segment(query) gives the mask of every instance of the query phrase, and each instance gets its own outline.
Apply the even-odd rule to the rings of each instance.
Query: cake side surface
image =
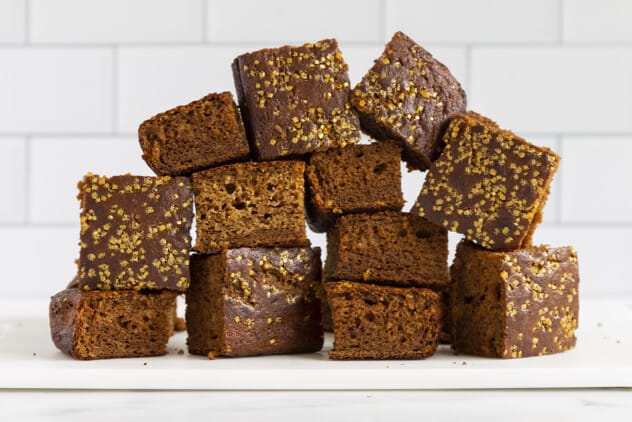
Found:
[[[334,347],[328,356],[332,359],[346,360],[351,359],[412,359],[428,357],[436,352],[438,338],[437,295],[428,289],[418,288],[404,288],[389,286],[382,286],[344,281],[326,282],[325,286],[332,309],[335,338]]]
[[[327,234],[328,250],[324,273],[325,280],[345,280],[424,287],[445,287],[449,284],[448,263],[448,239],[446,230],[422,218],[405,213],[393,212],[382,212],[373,214],[351,214],[340,217]]]
[[[401,186],[400,154],[402,148],[393,142],[380,142],[367,145],[352,145],[345,148],[315,153],[310,157],[306,172],[307,189],[306,201],[307,221],[312,230],[324,233],[338,216],[349,213],[382,211],[389,210],[399,211],[404,203]]]
[[[201,319],[214,319],[214,323],[206,323],[217,329],[195,330],[195,325],[189,333],[189,352],[196,354],[222,356],[249,356],[288,353],[301,353],[319,351],[323,346],[323,330],[321,322],[321,302],[318,293],[321,269],[319,251],[309,248],[293,248],[271,247],[267,248],[242,248],[230,249],[214,256],[200,256],[193,262],[215,259],[223,260],[224,271],[193,272],[194,279],[192,291],[187,295],[187,303],[196,304],[192,311],[202,315]],[[208,295],[199,295],[197,285],[220,286],[208,291]],[[214,304],[210,310],[208,303]]]
[[[308,244],[304,219],[304,163],[299,161],[272,161],[257,163],[239,163],[218,167],[193,174],[193,190],[195,194],[197,232],[196,244],[193,249],[201,253],[216,253],[223,249],[245,246],[251,247],[281,245],[286,246],[304,246]]]
[[[152,117],[141,124],[138,131],[140,145],[143,152],[143,158],[151,169],[158,175],[184,175],[210,167],[229,162],[246,160],[249,155],[249,149],[239,110],[230,92],[210,94],[186,105],[176,107]]]
[[[78,289],[67,289],[52,297],[49,310],[51,336],[56,346],[63,352],[75,358],[83,360],[164,355],[169,337],[173,334],[176,292],[166,291],[145,293],[131,290],[107,291],[82,291]]]

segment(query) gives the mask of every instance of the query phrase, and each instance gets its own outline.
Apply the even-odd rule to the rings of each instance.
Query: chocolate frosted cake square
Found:
[[[446,146],[441,156],[430,167],[420,194],[411,212],[455,232],[462,233],[467,238],[488,249],[509,251],[530,246],[532,233],[541,219],[541,212],[547,198],[551,180],[559,164],[560,157],[550,149],[533,145],[509,131],[500,129],[496,123],[474,112],[470,112],[453,117],[444,136]]]
[[[358,117],[349,104],[349,82],[347,66],[334,38],[299,46],[286,46],[243,54],[235,59],[232,66],[237,94],[249,140],[256,159],[261,160],[272,160],[284,157],[297,157],[335,147],[342,147],[360,141]]]
[[[400,142],[404,149],[403,158],[411,167],[424,170],[438,157],[443,147],[441,136],[451,116],[466,111],[466,94],[447,67],[434,58],[431,54],[401,32],[397,32],[385,47],[384,51],[361,81],[352,91],[350,102],[359,113],[362,129],[377,140],[393,139]]]
[[[191,237],[189,233],[193,218],[193,198],[189,180],[184,177],[150,177],[126,175],[109,177],[87,174],[79,184],[79,198],[81,207],[80,252],[78,263],[78,287],[85,290],[134,289],[164,289],[183,291],[189,286],[189,257]]]
[[[509,252],[496,252],[487,250],[467,241],[462,241],[458,246],[451,272],[453,283],[451,298],[453,318],[452,332],[453,336],[453,347],[457,353],[461,353],[500,358],[518,358],[563,352],[574,347],[576,342],[575,331],[578,325],[579,299],[578,293],[579,281],[577,254],[572,247],[536,246]]]
[[[242,248],[225,250],[215,255],[193,255],[191,264],[192,284],[186,295],[186,317],[188,336],[187,342],[190,353],[213,356],[247,356],[273,354],[313,352],[320,350],[323,344],[323,329],[321,323],[321,303],[318,291],[321,281],[320,249],[308,248]]]

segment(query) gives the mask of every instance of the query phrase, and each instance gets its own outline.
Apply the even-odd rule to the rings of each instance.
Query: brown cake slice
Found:
[[[501,129],[494,122],[472,111],[453,118],[444,137],[446,144],[444,152],[430,167],[420,194],[411,212],[449,229],[463,234],[469,239],[488,249],[509,251],[530,246],[532,233],[541,219],[541,212],[547,198],[551,180],[559,164],[560,157],[549,149],[533,145],[509,131]]]
[[[422,218],[405,213],[393,212],[383,212],[372,214],[351,214],[340,217],[327,235],[327,258],[324,270],[325,280],[348,280],[362,282],[374,282],[380,284],[441,288],[449,285],[448,260],[448,239],[446,230]]]
[[[52,340],[58,349],[74,358],[82,360],[165,355],[167,351],[166,347],[170,336],[174,330],[174,319],[176,303],[176,292],[165,291],[155,292],[140,292],[131,290],[119,291],[84,291],[74,288],[61,291],[51,298],[49,318]]]
[[[183,175],[228,162],[247,160],[249,153],[249,149],[240,114],[230,92],[210,93],[201,99],[159,114],[147,120],[140,125],[138,133],[144,160],[157,175]]]
[[[310,157],[306,172],[306,177],[308,186],[307,219],[310,228],[317,232],[326,232],[337,216],[349,213],[391,210],[399,211],[404,203],[401,186],[400,156],[402,148],[392,142],[380,142],[367,145],[352,145],[344,148],[315,153]]]
[[[579,306],[578,286],[579,280],[577,255],[572,247],[556,247],[540,246],[508,252],[497,252],[486,250],[470,242],[462,241],[458,246],[455,260],[450,271],[454,282],[452,293],[453,332],[453,347],[457,353],[461,353],[500,358],[518,358],[563,352],[574,347],[576,340],[574,332],[577,327]]]
[[[334,38],[300,46],[285,46],[273,49],[265,49],[241,55],[235,59],[232,66],[237,94],[252,151],[258,160],[272,160],[287,156],[297,157],[335,147],[342,147],[360,140],[358,117],[349,104],[349,79],[347,73],[347,66]]]
[[[422,288],[406,288],[340,281],[341,282],[326,282],[325,286],[332,309],[335,337],[334,348],[329,354],[329,358],[338,360],[373,359],[414,359],[423,358],[433,355],[437,349],[438,331],[437,308],[437,295],[430,290]]]
[[[186,295],[186,316],[188,336],[187,344],[190,353],[213,356],[246,356],[291,353],[316,352],[323,346],[323,329],[321,323],[321,302],[317,293],[321,275],[320,250],[308,248],[275,248],[242,248],[225,250],[215,255],[193,255],[191,263],[192,283]]]
[[[127,175],[108,177],[87,174],[79,184],[79,197],[81,208],[80,253],[78,264],[78,287],[85,290],[98,289],[106,290],[113,289],[164,289],[183,291],[188,287],[189,279],[190,228],[193,220],[193,198],[188,178],[180,177],[146,177]]]
[[[197,237],[194,249],[202,253],[216,253],[222,249],[246,246],[250,247],[279,245],[288,246],[303,246],[308,244],[304,216],[304,163],[299,161],[275,161],[258,163],[240,163],[213,168],[193,174],[193,190],[195,194]]]
[[[439,330],[438,339],[440,344],[451,344],[452,341],[451,326],[450,296],[449,295],[451,288],[449,286],[441,289],[434,289],[438,296],[437,310]]]
[[[385,47],[384,51],[361,81],[352,91],[350,101],[359,114],[362,129],[378,140],[393,139],[398,141],[403,145],[404,151],[403,157],[410,167],[425,170],[439,155],[443,147],[441,136],[450,116],[466,111],[466,94],[449,70],[429,53],[402,32],[397,32]]]

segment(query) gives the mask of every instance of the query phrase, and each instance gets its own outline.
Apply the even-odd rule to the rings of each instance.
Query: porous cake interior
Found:
[[[187,341],[188,351],[193,354],[207,355],[211,351],[217,354],[221,353],[225,343],[224,334],[224,323],[225,319],[223,305],[223,283],[225,272],[225,258],[223,254],[219,254],[206,258],[199,255],[193,255],[191,259],[191,284],[186,296],[186,319],[188,336]]]
[[[328,234],[327,241],[327,259],[324,273],[328,278],[380,282],[386,284],[432,286],[447,286],[449,279],[447,266],[448,254],[446,230],[419,217],[393,212],[386,212],[372,215],[356,215],[342,217]]]
[[[79,302],[79,322],[75,330],[76,352],[79,357],[90,359],[160,355],[165,354],[168,340],[173,331],[175,311],[175,292],[148,293],[128,292],[123,293],[113,292],[104,295],[99,292],[92,292]]]
[[[282,245],[286,246],[307,245],[307,239],[305,235],[304,208],[303,163],[293,162],[283,162],[271,166],[267,163],[236,165],[231,170],[226,166],[195,174],[193,188],[196,195],[196,208],[197,236],[195,250],[206,253],[212,253],[228,247]]]
[[[205,98],[154,117],[155,121],[150,120],[141,126],[140,131],[151,145],[147,150],[151,152],[149,159],[161,174],[181,174],[203,169],[212,164],[222,163],[248,155],[248,149],[238,109],[229,93],[207,95]]]
[[[477,253],[479,247],[472,245],[468,248],[463,242],[458,249],[456,257],[451,269],[452,285],[452,309],[453,315],[452,336],[453,346],[457,352],[489,357],[501,357],[504,349],[505,325],[505,292],[504,285],[500,277],[500,261],[495,258],[498,254]]]
[[[348,282],[326,284],[329,297],[332,307],[335,337],[334,349],[329,356],[334,359],[376,359],[418,357],[428,356],[435,352],[437,342],[437,315],[435,294],[425,289],[407,289],[390,287],[386,290],[375,286],[353,283],[351,287],[345,286]]]

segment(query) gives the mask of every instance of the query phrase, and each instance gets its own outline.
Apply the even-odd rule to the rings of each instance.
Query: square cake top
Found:
[[[447,67],[438,61],[427,51],[401,32],[397,32],[386,46],[384,51],[358,85],[353,89],[350,100],[359,113],[363,130],[379,140],[394,139],[402,143],[404,147],[404,158],[412,167],[424,170],[438,157],[442,148],[441,135],[451,115],[465,111],[466,103],[466,94]]]
[[[143,158],[154,172],[159,175],[178,175],[190,173],[227,162],[248,159],[249,148],[239,111],[230,92],[210,94],[186,105],[176,107],[151,118],[141,124],[138,131],[140,145],[143,151]]]
[[[189,286],[189,271],[190,229],[193,217],[193,199],[188,179],[183,177],[147,177],[127,175],[109,177],[87,174],[78,185],[81,214],[79,272],[78,287],[86,290],[97,289],[107,290],[114,289],[165,289],[183,291]]]
[[[496,250],[512,250],[529,245],[532,232],[539,221],[548,193],[551,179],[559,164],[560,157],[549,149],[533,145],[509,131],[500,129],[496,123],[474,112],[454,116],[444,136],[446,145],[442,154],[430,167],[420,194],[411,212],[445,227],[452,231],[461,233],[485,248]]]
[[[268,160],[289,156],[301,156],[311,152],[354,143],[360,140],[358,117],[348,102],[350,89],[347,68],[335,39],[328,39],[298,47],[288,46],[272,49],[265,49],[241,55],[233,61],[233,71],[237,93],[249,139],[257,159]]]

